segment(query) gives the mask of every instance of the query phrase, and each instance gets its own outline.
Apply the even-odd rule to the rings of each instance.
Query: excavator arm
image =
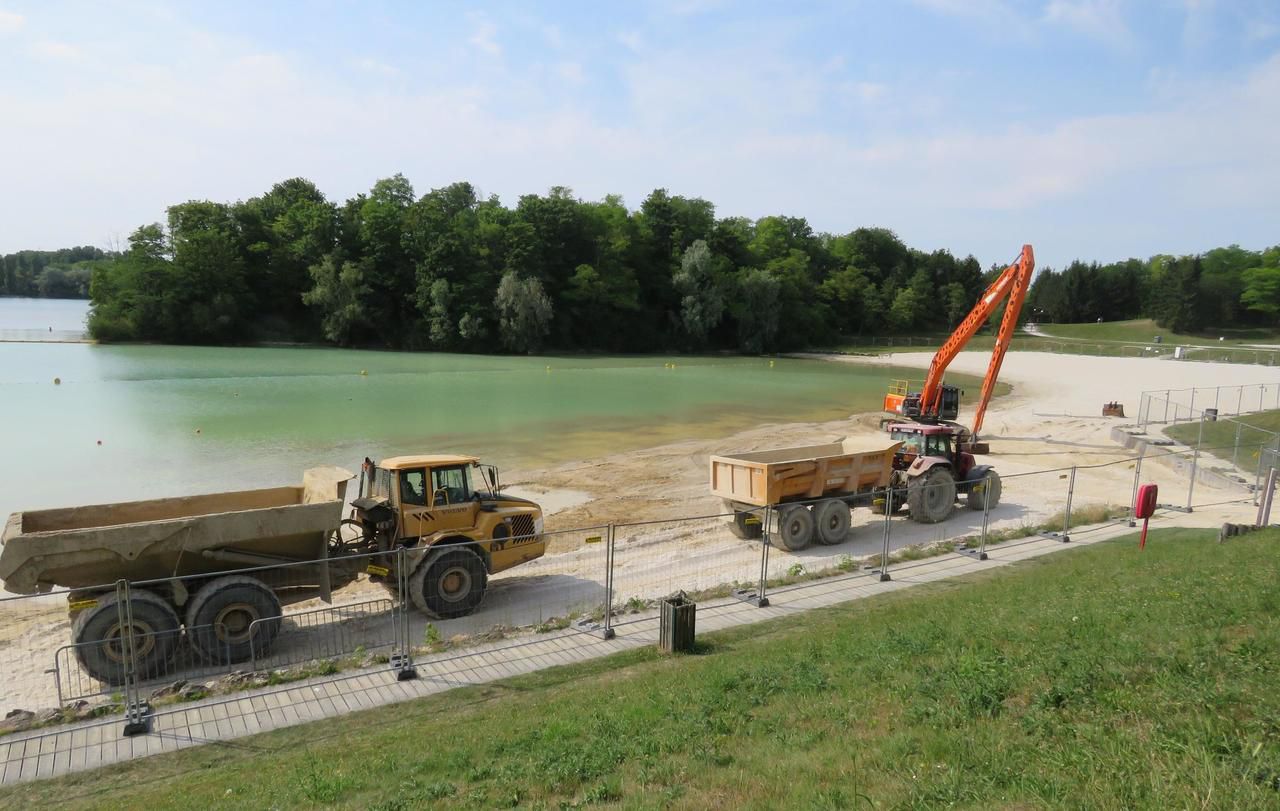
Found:
[[[919,414],[933,416],[937,414],[944,376],[949,364],[988,319],[1003,300],[1007,297],[1008,303],[997,334],[988,369],[983,381],[980,399],[972,428],[973,436],[978,436],[1004,358],[1016,328],[1019,315],[1028,290],[1034,267],[1034,253],[1031,245],[1024,245],[1019,259],[1009,266],[988,287],[972,310],[948,338],[932,359],[923,388],[920,393]],[[900,404],[901,396],[891,393],[886,405],[893,399]]]

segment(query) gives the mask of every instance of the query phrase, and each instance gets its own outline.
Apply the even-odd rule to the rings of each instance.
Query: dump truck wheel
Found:
[[[279,599],[265,583],[251,576],[226,576],[210,581],[199,588],[187,606],[186,627],[191,646],[206,661],[221,664],[241,662],[269,652],[280,629],[282,609]]]
[[[814,517],[811,511],[803,506],[798,505],[782,508],[779,513],[777,539],[780,546],[789,551],[800,551],[808,547],[813,539],[815,526]]]
[[[930,469],[908,483],[907,503],[911,520],[921,523],[935,523],[945,520],[950,514],[956,501],[956,486],[951,471],[944,467],[937,466]]]
[[[998,505],[1002,491],[1001,479],[996,471],[992,470],[984,474],[981,481],[972,486],[967,495],[967,505],[970,510],[983,511],[989,497],[989,506],[993,509]],[[989,489],[989,496],[984,495]]]
[[[814,518],[816,525],[816,538],[822,545],[834,545],[844,542],[849,534],[851,523],[850,511],[848,505],[837,499],[827,499],[814,507]]]
[[[97,598],[97,605],[81,611],[74,622],[72,636],[76,645],[75,654],[84,670],[95,679],[109,685],[122,684],[125,678],[125,663],[122,645],[118,600],[115,594],[107,594]],[[167,602],[155,594],[140,590],[131,590],[130,598],[136,658],[136,674],[141,679],[156,678],[168,672],[174,652],[180,640],[178,615]]]
[[[733,519],[730,525],[730,530],[736,537],[746,540],[752,540],[761,538],[763,531],[762,517],[750,512],[735,511]]]
[[[483,561],[472,551],[459,547],[446,552],[426,566],[419,567],[410,578],[409,585],[410,597],[417,608],[441,619],[452,619],[472,613],[481,601],[487,586],[487,575]]]

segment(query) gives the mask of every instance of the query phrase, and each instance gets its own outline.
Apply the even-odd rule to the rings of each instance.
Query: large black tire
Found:
[[[123,684],[125,677],[125,663],[122,646],[119,602],[115,594],[108,593],[97,598],[97,605],[79,612],[73,626],[72,637],[77,646],[74,652],[84,670],[95,679],[109,685]],[[180,625],[177,613],[166,601],[153,593],[141,590],[130,590],[130,597],[137,675],[142,681],[167,674],[180,639]]]
[[[998,505],[1002,491],[1001,479],[996,471],[991,470],[986,472],[980,481],[972,485],[967,495],[966,503],[970,510],[982,511],[987,503],[992,510]],[[985,494],[989,489],[989,496]]]
[[[956,484],[952,473],[947,467],[935,466],[924,473],[910,480],[908,484],[907,503],[911,520],[920,523],[938,523],[949,517],[955,505],[956,497]]]
[[[262,656],[270,651],[281,626],[282,607],[277,596],[265,583],[251,576],[234,575],[214,579],[200,587],[187,605],[186,622],[188,638],[192,647],[204,660],[219,664],[229,664],[245,661],[255,656]]]
[[[487,587],[487,574],[484,563],[476,553],[466,548],[455,548],[446,552],[428,564],[419,567],[409,578],[409,588],[410,598],[418,609],[441,619],[452,619],[470,614],[479,606]]]
[[[763,533],[762,517],[752,512],[735,511],[733,519],[730,524],[730,530],[736,537],[746,540],[753,540],[761,538]]]
[[[789,551],[794,552],[800,551],[808,547],[812,542],[815,532],[814,516],[808,508],[800,505],[794,505],[780,508],[778,515],[778,530],[775,536],[779,546]]]
[[[813,509],[814,519],[816,526],[816,540],[823,545],[834,545],[842,543],[846,540],[850,531],[851,519],[850,510],[847,504],[838,499],[828,499],[817,504]]]

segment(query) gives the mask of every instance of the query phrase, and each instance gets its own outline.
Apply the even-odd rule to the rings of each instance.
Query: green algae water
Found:
[[[304,467],[334,463],[355,471],[361,459],[402,453],[459,451],[479,454],[508,468],[540,466],[693,438],[711,438],[762,423],[830,419],[879,408],[889,377],[919,377],[919,371],[886,367],[866,368],[811,360],[726,357],[522,357],[361,351],[319,348],[231,348],[0,342],[0,516],[16,510],[257,487],[299,481]]]

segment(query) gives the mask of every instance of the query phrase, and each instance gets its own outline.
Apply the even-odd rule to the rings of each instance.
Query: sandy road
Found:
[[[486,633],[496,626],[522,627],[600,609],[604,600],[605,546],[586,539],[601,536],[600,530],[569,531],[572,527],[659,522],[616,528],[614,604],[657,598],[678,589],[693,591],[732,583],[753,584],[760,572],[760,545],[731,536],[723,518],[672,521],[676,516],[708,516],[721,512],[721,504],[706,491],[707,459],[710,454],[832,441],[851,435],[877,434],[878,413],[829,422],[765,425],[727,437],[682,442],[539,470],[515,471],[506,478],[548,505],[548,530],[559,530],[544,558],[493,578],[483,605],[472,617],[433,623],[442,638]],[[1010,353],[1002,377],[1013,384],[1013,394],[995,401],[983,436],[993,444],[990,458],[1004,479],[1004,497],[992,514],[993,530],[1036,523],[1064,509],[1069,466],[1112,464],[1078,471],[1073,504],[1128,504],[1134,473],[1130,455],[1110,441],[1109,430],[1118,420],[1098,418],[1102,402],[1120,400],[1134,413],[1141,390],[1280,382],[1280,372],[1263,367],[1137,359]],[[64,596],[50,595],[0,603],[0,712],[56,706],[57,694],[52,669],[56,650],[70,641]],[[811,572],[880,551],[883,537],[883,518],[855,509],[851,536],[844,544],[792,553],[771,549],[769,575],[776,576],[799,566]],[[891,523],[890,549],[977,534],[982,515],[960,507],[947,522],[931,526],[896,517]],[[1165,518],[1182,525],[1212,526],[1226,520],[1251,521],[1252,507],[1217,503],[1248,497],[1242,488],[1219,490],[1200,484],[1196,490],[1196,513]],[[316,646],[316,636],[287,621],[276,652],[279,661],[295,658]],[[1146,461],[1142,477],[1183,493],[1188,481],[1159,459]],[[360,581],[336,594],[336,602],[350,604],[387,596],[380,586]],[[906,353],[886,358],[839,358],[843,362],[924,366],[927,354]],[[346,629],[357,636],[381,642],[390,627],[376,618]],[[981,375],[988,360],[984,353],[962,353],[952,368]],[[424,639],[428,619],[415,614],[409,629],[414,643]],[[309,610],[319,604],[291,606],[290,611]]]

